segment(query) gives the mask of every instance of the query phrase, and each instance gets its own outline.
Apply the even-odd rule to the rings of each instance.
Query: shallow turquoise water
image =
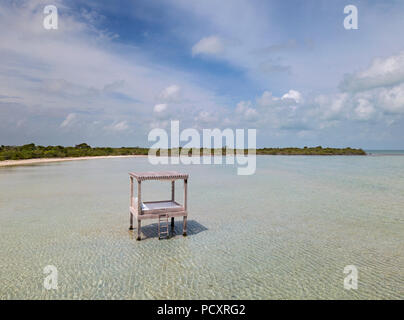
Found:
[[[0,299],[65,299],[74,298],[103,299],[315,299],[404,298],[404,156],[345,157],[262,156],[257,158],[257,173],[252,176],[237,176],[234,166],[172,166],[168,169],[189,172],[189,211],[188,238],[181,237],[181,220],[177,221],[175,230],[178,235],[168,240],[157,240],[157,227],[154,221],[144,223],[144,241],[134,241],[135,231],[128,231],[129,171],[164,170],[164,166],[157,168],[149,164],[146,158],[104,159],[64,162],[40,165],[0,168]],[[168,198],[170,194],[169,183],[146,182],[143,195],[148,199]],[[359,272],[358,289],[347,291],[343,286],[345,265],[356,265]],[[58,290],[45,290],[43,269],[48,264],[58,268]],[[182,183],[177,182],[177,194],[182,196]]]

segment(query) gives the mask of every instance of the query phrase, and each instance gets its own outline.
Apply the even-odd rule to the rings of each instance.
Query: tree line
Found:
[[[62,146],[43,146],[32,143],[20,146],[10,146],[0,145],[0,161],[7,160],[33,159],[38,158],[56,158],[75,157],[98,156],[133,155],[148,155],[149,148],[135,147],[121,147],[117,148],[107,147],[92,147],[85,143],[78,144],[73,147],[71,146],[66,147]],[[319,146],[315,147],[292,148],[260,148],[255,150],[257,155],[366,155],[366,152],[361,149],[345,148],[325,148]],[[221,151],[217,149],[196,149],[196,155],[206,154],[214,154],[215,151],[223,154],[236,152],[234,150],[230,150],[222,147]],[[173,150],[158,150],[155,154],[160,155],[165,154],[170,156]],[[195,155],[190,149],[187,151],[189,155]],[[179,147],[179,152],[184,151]],[[246,154],[249,150],[242,151]]]

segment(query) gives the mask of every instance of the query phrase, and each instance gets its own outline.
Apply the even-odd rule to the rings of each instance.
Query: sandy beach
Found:
[[[27,165],[34,164],[46,163],[55,162],[71,161],[80,160],[103,159],[106,158],[122,158],[143,157],[147,157],[147,155],[120,155],[116,156],[99,156],[77,157],[55,158],[28,159],[22,160],[10,160],[0,161],[0,167],[11,166]]]

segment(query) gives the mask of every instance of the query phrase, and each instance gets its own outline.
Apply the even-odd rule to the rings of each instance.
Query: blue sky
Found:
[[[59,12],[58,30],[45,30],[42,23],[44,18],[43,9],[48,1],[5,0],[0,6],[0,144],[22,144],[27,143],[73,145],[84,141],[94,146],[150,146],[147,136],[152,128],[169,128],[170,120],[180,120],[180,128],[232,128],[257,129],[257,146],[264,147],[319,145],[340,147],[349,146],[370,149],[404,149],[404,42],[400,34],[404,27],[404,3],[400,1],[263,1],[161,0],[157,1],[129,0],[107,1],[53,1]],[[359,30],[344,30],[344,7],[349,4],[357,5],[359,16]]]

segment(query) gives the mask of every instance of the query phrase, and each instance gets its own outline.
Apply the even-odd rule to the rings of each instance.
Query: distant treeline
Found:
[[[55,146],[42,146],[31,143],[23,146],[0,146],[0,160],[17,160],[22,159],[45,158],[55,158],[74,157],[97,156],[131,155],[148,155],[148,149],[137,147],[129,148],[121,147],[123,148],[100,147],[93,148],[85,143],[79,144],[73,147]]]
[[[293,148],[267,148],[257,149],[257,154],[266,155],[366,155],[365,151],[361,149],[354,149],[349,147],[347,148],[324,148],[320,146],[315,147]]]
[[[73,147],[55,146],[40,146],[33,143],[21,146],[0,146],[0,161],[5,160],[34,159],[32,158],[55,158],[74,157],[97,156],[133,155],[148,155],[149,148],[133,147],[122,147],[118,148],[104,147],[97,147],[93,148],[85,143],[79,144]],[[292,148],[266,148],[256,149],[256,154],[261,155],[367,155],[362,149],[342,148],[323,148],[320,146],[316,147]],[[233,150],[224,148],[220,149],[199,149],[199,154],[214,154],[216,150],[224,155],[226,152],[236,152]],[[171,155],[172,150],[157,150],[156,155],[165,154]],[[179,152],[184,151],[192,155],[191,150],[185,151],[180,148]],[[240,150],[246,154],[248,150]],[[192,154],[197,155],[197,151]]]

